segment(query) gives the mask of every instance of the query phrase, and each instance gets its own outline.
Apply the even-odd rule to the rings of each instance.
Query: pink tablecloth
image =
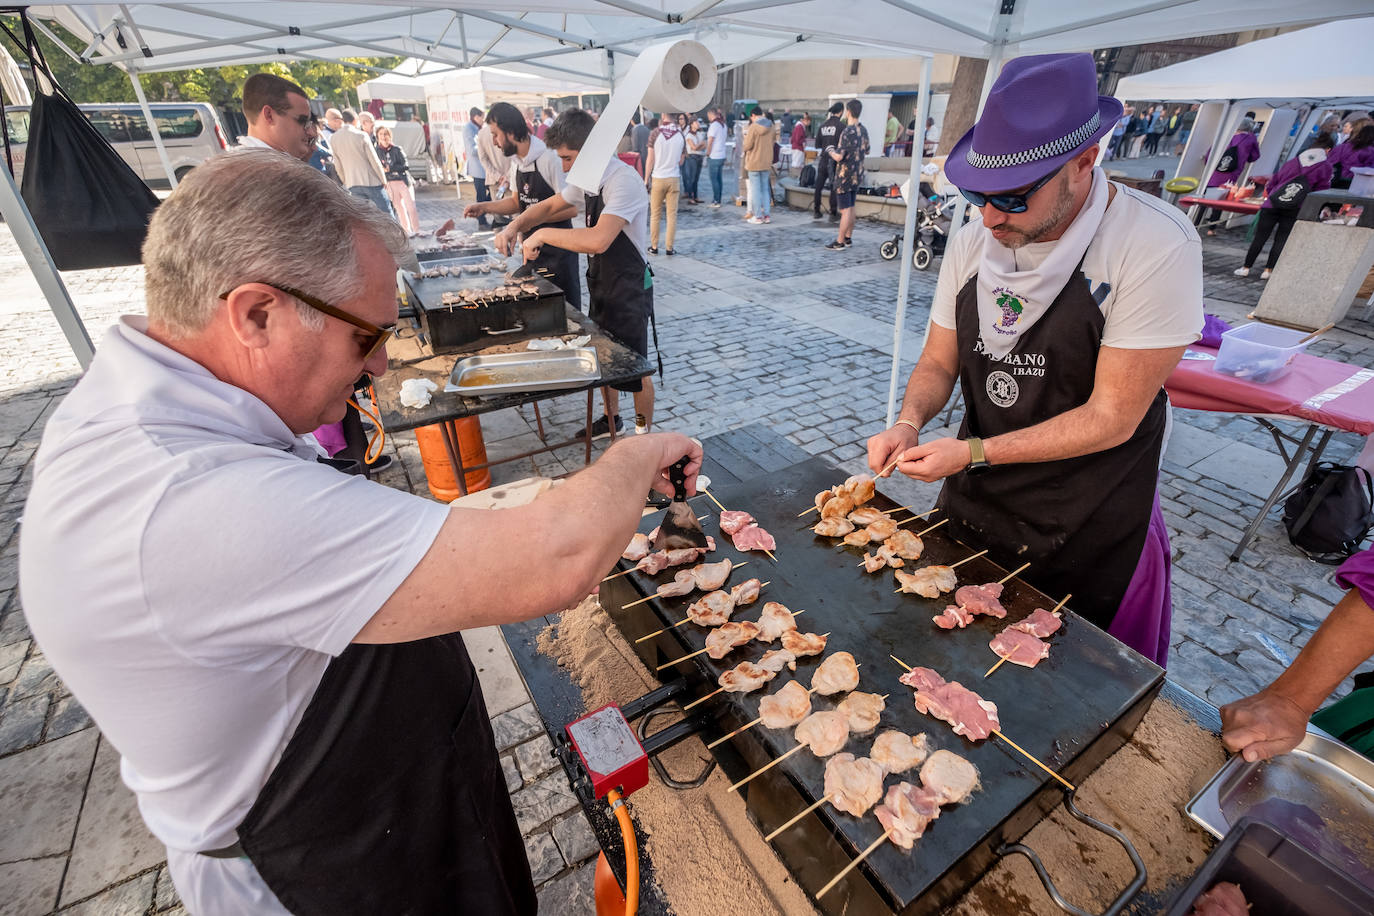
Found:
[[[1281,414],[1362,435],[1374,435],[1374,369],[1303,354],[1297,357],[1290,372],[1276,382],[1261,384],[1217,373],[1211,360],[1182,360],[1165,383],[1173,405],[1183,408],[1251,414]],[[1191,350],[1215,355],[1215,349],[1194,345]]]

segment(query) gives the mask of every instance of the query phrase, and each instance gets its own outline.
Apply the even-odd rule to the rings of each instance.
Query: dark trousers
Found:
[[[1273,269],[1297,220],[1297,211],[1281,211],[1268,207],[1259,209],[1253,240],[1245,257],[1244,266],[1248,268],[1254,265],[1264,244],[1273,231],[1274,240],[1266,260],[1266,269]]]
[[[702,157],[690,155],[683,162],[681,171],[682,175],[682,193],[688,200],[699,200],[699,181],[702,168]]]
[[[1161,133],[1152,133],[1147,134],[1144,146],[1146,154],[1151,155],[1157,155],[1159,143],[1162,137]]]
[[[489,189],[485,178],[474,178],[473,183],[477,202],[486,202],[491,200]],[[478,217],[477,221],[479,226],[484,229],[488,228],[489,224],[485,215]]]
[[[817,160],[817,169],[813,208],[814,213],[820,215],[822,197],[827,181],[830,185],[829,194],[829,211],[831,216],[836,216],[838,212],[836,192],[833,179],[835,163],[823,150]]]

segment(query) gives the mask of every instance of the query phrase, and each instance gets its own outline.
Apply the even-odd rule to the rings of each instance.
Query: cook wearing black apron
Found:
[[[382,645],[353,644],[330,663],[279,761],[238,830],[239,844],[207,854],[222,857],[246,854],[266,884],[289,911],[300,916],[350,914],[535,914],[538,905],[519,827],[512,810],[480,686],[460,635],[452,634],[406,643]]]
[[[547,244],[542,246],[539,254],[534,263],[536,268],[552,272],[552,281],[562,289],[566,302],[578,311],[582,310],[580,278],[578,274],[578,254]],[[558,194],[532,162],[529,170],[517,169],[516,193],[521,214],[530,207]],[[571,218],[530,227],[527,236],[540,228],[572,229]]]
[[[589,295],[589,317],[606,333],[642,356],[647,357],[649,332],[653,319],[653,288],[652,273],[644,257],[625,231],[620,231],[606,250],[598,255],[588,254],[587,282]],[[585,197],[585,224],[589,229],[598,223],[604,207],[601,195],[587,193]],[[642,378],[612,385],[616,390],[638,392],[643,390]],[[660,377],[663,371],[661,352],[658,356]],[[656,325],[653,330],[657,352]]]
[[[1026,579],[1047,595],[1072,594],[1074,610],[1105,630],[1118,610],[1140,559],[1151,515],[1166,421],[1167,399],[1161,388],[1129,440],[1112,448],[1068,459],[992,466],[974,473],[960,473],[946,479],[939,503],[949,519],[949,532],[964,543],[988,548],[992,558],[1007,568],[1030,562]],[[988,438],[1032,426],[1085,404],[1092,394],[1105,319],[1082,271],[1081,261],[1048,310],[1017,341],[1008,355],[997,361],[982,352],[976,274],[962,286],[956,300],[956,330],[962,392],[967,411],[958,436]]]

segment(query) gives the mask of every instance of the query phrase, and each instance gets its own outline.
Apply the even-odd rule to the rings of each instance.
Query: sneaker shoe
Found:
[[[591,428],[593,440],[608,438],[610,434],[610,428],[606,417],[603,413],[593,423]],[[615,416],[615,430],[618,436],[623,431],[623,422],[620,416]],[[574,438],[580,440],[585,438],[587,430],[583,427],[577,431]]]
[[[755,217],[750,213],[746,212],[742,218],[747,222],[752,221]]]
[[[635,419],[635,434],[637,435],[646,434],[649,430],[648,422],[644,415],[640,414],[636,414]]]
[[[766,222],[766,220],[762,218],[755,217],[751,217],[746,221],[752,224],[762,224]]]
[[[851,247],[853,243],[852,241],[852,237],[847,237],[844,241],[845,247]]]
[[[766,224],[771,222],[771,216],[766,215],[762,218],[762,222]]]
[[[714,202],[710,204],[710,208],[716,209],[720,209],[722,205],[718,202]]]
[[[824,218],[822,213],[819,211],[815,211],[813,215],[813,220],[821,220]]]
[[[831,213],[829,217],[830,222],[834,223],[838,223],[840,220],[840,216],[836,213]]]
[[[846,246],[842,241],[834,240],[824,246],[825,249],[833,251],[844,250]]]
[[[1271,270],[1266,268],[1262,272],[1260,276],[1260,280],[1266,280],[1270,279],[1272,272]]]
[[[1242,266],[1233,271],[1233,275],[1239,277],[1248,277],[1250,273],[1250,269]]]

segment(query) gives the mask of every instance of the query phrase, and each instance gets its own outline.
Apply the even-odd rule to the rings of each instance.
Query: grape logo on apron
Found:
[[[1010,336],[1018,332],[1013,328],[1019,320],[1025,308],[1020,299],[1011,289],[999,287],[992,290],[996,297],[996,304],[1001,309],[1002,315],[1000,321],[993,327],[997,333]]]
[[[1019,385],[1011,375],[1001,370],[997,370],[990,373],[987,377],[985,386],[988,397],[997,407],[1008,408],[1015,404],[1019,396]]]

